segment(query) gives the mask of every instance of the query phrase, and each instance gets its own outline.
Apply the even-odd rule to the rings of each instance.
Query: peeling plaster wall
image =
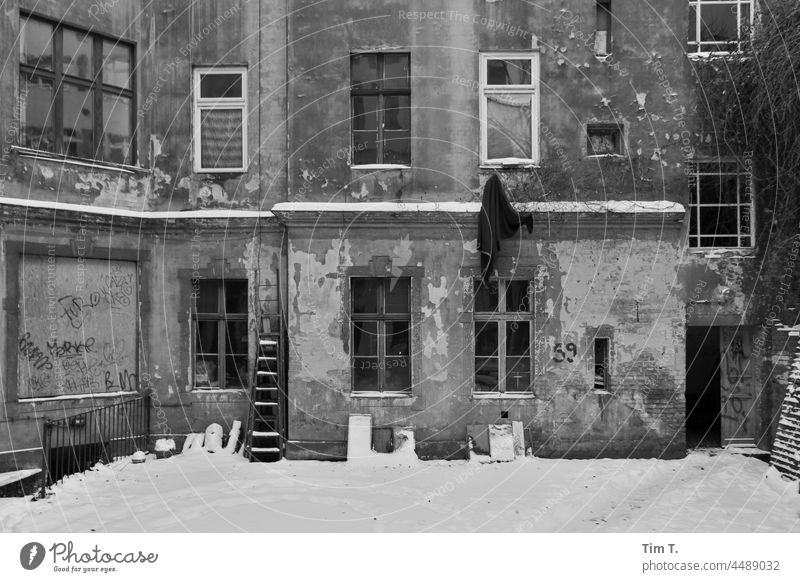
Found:
[[[16,113],[0,116],[3,152],[0,164],[0,196],[78,203],[86,205],[143,210],[174,210],[208,208],[264,209],[286,198],[286,100],[283,80],[286,74],[284,3],[265,3],[242,0],[213,1],[173,0],[161,5],[136,0],[129,2],[104,2],[77,0],[68,4],[51,1],[17,0],[7,5],[0,19],[0,51],[11,56],[0,74],[0,111]],[[16,144],[19,127],[18,101],[19,9],[29,10],[64,23],[119,37],[135,44],[136,74],[136,167],[118,167],[113,164],[71,163],[19,155],[9,147]],[[248,169],[243,173],[196,174],[193,170],[192,67],[212,65],[248,65],[247,132]]]
[[[691,125],[687,117],[692,97],[684,54],[688,12],[683,2],[642,3],[636,0],[614,1],[614,54],[604,60],[594,57],[595,3],[573,0],[532,3],[471,1],[454,6],[450,1],[394,1],[377,4],[361,0],[342,1],[340,10],[332,12],[325,5],[299,0],[289,18],[290,199],[335,201],[410,200],[471,200],[478,196],[489,172],[479,170],[478,55],[480,51],[525,50],[538,38],[541,54],[541,167],[528,170],[502,170],[512,197],[518,200],[622,198],[685,200],[686,190],[683,169]],[[350,170],[349,54],[353,51],[407,50],[411,53],[412,169]],[[626,155],[618,158],[587,158],[583,126],[590,121],[616,122],[625,126]],[[421,12],[440,16],[421,18],[408,15]]]
[[[463,456],[468,425],[498,422],[501,411],[509,411],[509,419],[524,421],[533,450],[541,456],[680,456],[684,453],[683,416],[684,343],[680,328],[682,308],[673,289],[678,251],[678,231],[668,230],[659,242],[650,240],[652,233],[620,227],[604,241],[601,233],[561,228],[545,229],[508,241],[498,263],[504,277],[546,267],[547,283],[536,299],[536,363],[535,398],[520,400],[473,398],[473,327],[470,309],[472,277],[479,267],[477,254],[471,250],[475,226],[410,226],[391,233],[384,228],[350,224],[346,232],[334,227],[316,227],[312,236],[302,229],[290,230],[288,313],[290,348],[289,387],[290,410],[289,419],[290,456],[297,458],[342,458],[345,450],[348,414],[371,413],[374,426],[415,426],[419,453],[426,457]],[[392,269],[416,264],[425,274],[411,282],[419,297],[412,300],[412,396],[379,399],[352,395],[351,390],[347,273],[349,267],[368,267],[373,256],[390,256]],[[595,394],[591,341],[600,327],[614,329],[609,394]],[[572,362],[554,362],[554,347],[574,341],[578,353]],[[637,311],[633,299],[644,276],[652,279],[655,287]]]

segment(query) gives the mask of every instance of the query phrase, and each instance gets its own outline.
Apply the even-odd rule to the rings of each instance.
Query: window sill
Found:
[[[352,170],[399,170],[410,169],[413,167],[409,165],[397,164],[361,164],[359,165],[351,165],[350,168]]]
[[[716,258],[724,256],[733,256],[744,259],[748,259],[755,258],[755,249],[751,247],[750,248],[732,247],[689,247],[689,254],[700,256],[707,258]]]
[[[524,400],[528,401],[537,399],[536,394],[530,393],[486,393],[472,392],[472,400],[510,400],[514,401],[519,400]]]
[[[195,387],[190,391],[195,394],[238,394],[236,393],[247,394],[247,388],[213,388]]]
[[[709,58],[716,59],[723,59],[731,57],[743,57],[744,53],[741,51],[704,51],[700,52],[687,52],[687,56],[692,60],[696,60]]]
[[[386,399],[411,399],[415,397],[410,393],[388,392],[350,392],[349,396],[352,398],[363,398]]]
[[[626,159],[626,156],[623,154],[616,153],[614,154],[587,154],[585,157],[588,159]]]
[[[114,171],[123,172],[132,174],[146,172],[146,168],[139,166],[130,165],[68,156],[60,154],[18,146],[11,146],[12,151],[15,151],[19,156],[37,160],[58,162],[69,165],[88,167],[99,170]]]
[[[518,159],[510,158],[505,160],[488,160],[481,163],[480,169],[487,170],[510,169],[531,169],[540,167],[539,162],[532,160]]]

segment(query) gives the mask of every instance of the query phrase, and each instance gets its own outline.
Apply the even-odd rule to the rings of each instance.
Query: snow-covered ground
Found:
[[[132,464],[128,458],[67,479],[46,500],[0,499],[0,531],[33,532],[169,532],[276,531],[329,532],[347,531],[546,532],[800,532],[800,496],[792,491],[781,495],[781,482],[766,478],[767,464],[738,454],[693,452],[684,460],[551,460],[527,458],[508,463],[446,462],[419,462],[409,457],[382,456],[365,463],[283,462],[270,464],[248,463],[240,456],[201,452],[160,460],[150,456],[145,464]]]

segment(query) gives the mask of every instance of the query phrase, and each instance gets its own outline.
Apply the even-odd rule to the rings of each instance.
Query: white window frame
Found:
[[[247,146],[247,66],[213,66],[211,67],[194,67],[193,72],[193,167],[195,173],[209,173],[213,174],[230,173],[244,173],[248,167]],[[200,133],[201,127],[201,110],[209,109],[242,110],[242,166],[234,168],[202,168]],[[242,79],[242,98],[200,98],[200,84],[201,76],[212,74],[240,74]]]
[[[694,20],[695,34],[696,41],[687,43],[687,51],[689,55],[698,57],[720,55],[727,55],[732,54],[731,51],[703,51],[703,45],[700,40],[702,28],[702,16],[701,5],[736,5],[737,13],[736,17],[737,23],[737,50],[732,52],[738,52],[741,46],[742,39],[740,35],[742,27],[742,5],[750,5],[750,20],[749,25],[752,26],[754,22],[756,7],[756,0],[690,0],[689,5],[695,9],[695,16]],[[705,41],[709,44],[718,44],[709,41]]]
[[[755,246],[755,200],[751,175],[743,167],[737,172],[722,171],[719,167],[723,164],[734,164],[735,160],[722,159],[718,160],[698,160],[691,163],[689,213],[698,212],[697,218],[698,230],[700,226],[699,209],[703,207],[737,206],[737,235],[720,235],[697,233],[691,233],[691,219],[688,232],[690,250],[703,252],[725,250],[751,251]],[[694,201],[699,200],[700,183],[699,176],[737,176],[737,185],[744,181],[744,190],[737,186],[737,204],[703,204],[701,199],[698,204]],[[741,232],[741,207],[749,208],[750,222],[749,246],[699,246],[700,239],[712,237],[726,238],[735,237],[739,240],[745,236]],[[740,201],[741,192],[750,193],[750,203]],[[691,245],[692,239],[696,239],[698,243],[697,247]]]
[[[538,50],[524,52],[489,52],[480,54],[480,98],[479,107],[480,129],[480,152],[481,166],[486,167],[521,166],[538,165],[540,153],[539,142],[540,99],[539,95],[540,57]],[[531,95],[531,158],[488,158],[488,95],[502,95],[503,94]],[[487,64],[489,60],[530,60],[531,66],[531,85],[487,85]]]

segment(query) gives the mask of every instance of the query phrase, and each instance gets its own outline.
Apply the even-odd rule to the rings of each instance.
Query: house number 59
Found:
[[[554,354],[553,361],[560,363],[565,361],[572,363],[577,354],[577,346],[571,342],[566,344],[566,353],[562,347],[563,343],[556,343],[553,349]]]

